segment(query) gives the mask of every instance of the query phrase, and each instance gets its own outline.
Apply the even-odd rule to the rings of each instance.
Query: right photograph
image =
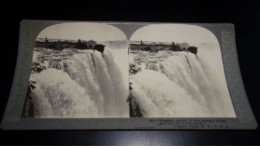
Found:
[[[236,116],[229,93],[224,72],[222,59],[220,45],[215,35],[207,29],[196,25],[176,24],[154,24],[139,28],[130,38],[129,55],[129,88],[130,92],[128,97],[128,101],[130,105],[130,117],[157,118],[198,118],[202,117],[207,118],[235,118]]]

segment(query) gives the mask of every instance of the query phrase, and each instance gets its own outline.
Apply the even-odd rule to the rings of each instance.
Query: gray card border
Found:
[[[84,22],[82,21],[67,21],[33,20],[22,20],[20,24],[20,28],[19,47],[16,66],[15,74],[8,102],[3,119],[2,118],[1,128],[5,130],[70,130],[75,129],[80,130],[84,129],[91,130],[141,130],[180,129],[257,129],[257,123],[247,98],[240,72],[236,48],[235,39],[234,25],[226,23],[211,24],[201,23],[173,23],[176,24],[185,24],[196,25],[208,29],[215,35],[219,42],[221,49],[223,64],[228,88],[237,118],[70,118],[40,119],[21,118],[22,109],[24,104],[28,81],[30,76],[30,69],[31,65],[34,42],[38,34],[41,31],[48,26],[60,23],[77,22]],[[119,28],[124,32],[129,39],[133,32],[140,28],[140,27],[152,24],[167,24],[169,23],[157,22],[109,22],[95,21],[93,22],[109,24]]]

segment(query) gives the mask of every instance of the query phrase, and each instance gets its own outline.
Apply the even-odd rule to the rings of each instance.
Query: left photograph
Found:
[[[127,97],[129,92],[128,79],[128,40],[124,33],[119,29],[111,25],[102,23],[63,23],[49,26],[40,32],[35,40],[31,68],[31,72],[27,92],[22,114],[22,118],[122,118],[129,117],[129,105],[127,101]]]

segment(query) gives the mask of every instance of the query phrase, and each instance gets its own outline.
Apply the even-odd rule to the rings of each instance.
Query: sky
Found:
[[[168,42],[173,42],[171,41],[178,42],[186,42],[193,45],[198,45],[204,43],[216,43],[216,37],[208,30],[204,28],[195,25],[179,24],[152,24],[154,25],[150,25],[143,27],[140,28],[132,34],[130,40],[137,40],[137,41],[141,40],[145,41]]]
[[[88,40],[104,41],[111,40],[109,41],[120,40],[125,40],[126,38],[125,34],[119,29],[111,25],[106,24],[102,23],[84,23],[80,22],[78,23],[64,23],[52,25],[46,28],[38,34],[37,38],[43,38],[48,37],[46,38],[60,39],[79,40],[77,39]]]

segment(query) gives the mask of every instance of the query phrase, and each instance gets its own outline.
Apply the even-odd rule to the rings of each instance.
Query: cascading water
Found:
[[[129,60],[130,66],[130,73],[129,77],[130,87],[130,91],[128,90],[127,79],[123,74],[127,75],[127,72],[122,71],[128,65],[119,65],[123,58],[116,62],[113,55],[118,52],[106,50],[103,54],[97,51],[89,50],[76,51],[70,49],[61,51],[46,50],[34,52],[33,63],[34,68],[31,75],[28,90],[27,97],[23,113],[23,117],[49,118],[53,117],[58,118],[105,118],[130,117],[149,117],[235,117],[232,105],[229,98],[228,92],[225,92],[225,85],[219,81],[218,76],[210,66],[200,56],[189,52],[159,51],[158,53],[144,52],[130,52]]]
[[[130,96],[132,104],[131,111],[138,111],[142,117],[233,117],[235,116],[232,105],[229,98],[229,95],[222,92],[224,84],[217,86],[214,84],[213,80],[208,78],[204,71],[205,64],[201,65],[201,62],[197,55],[186,51],[180,52],[161,51],[157,53],[145,52],[130,52],[130,66],[134,66],[132,72],[135,71],[137,72],[130,74],[130,82],[131,86],[130,91]],[[212,68],[211,72],[215,72]],[[138,117],[140,116],[136,115],[134,116]]]
[[[33,61],[39,61],[39,66],[47,68],[37,73],[32,73],[30,79],[30,80],[35,82],[33,89],[28,93],[23,114],[23,117],[31,117],[46,118],[55,117],[78,118],[82,117],[89,118],[116,117],[129,117],[129,107],[127,102],[128,86],[125,86],[122,80],[122,74],[114,61],[113,56],[108,50],[103,53],[97,51],[87,50],[78,51],[66,50],[57,52],[57,51],[48,50],[38,52],[37,57]]]

